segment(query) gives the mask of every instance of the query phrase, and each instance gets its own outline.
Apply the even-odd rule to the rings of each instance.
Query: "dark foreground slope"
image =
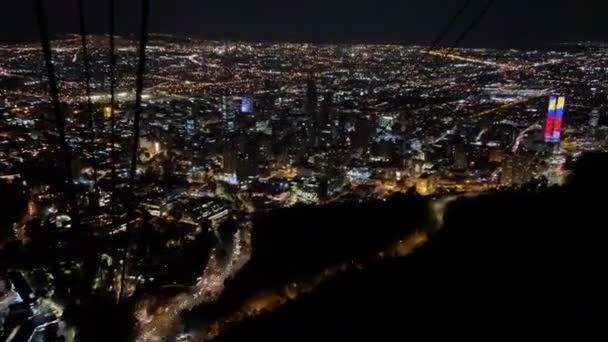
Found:
[[[500,193],[459,200],[449,207],[445,217],[445,227],[427,244],[410,257],[378,263],[363,271],[352,271],[277,311],[247,321],[230,324],[219,339],[223,341],[275,341],[349,339],[391,340],[430,334],[461,335],[478,335],[487,331],[493,336],[515,335],[524,337],[531,331],[545,335],[556,335],[567,331],[585,334],[605,324],[606,300],[605,262],[608,252],[605,230],[607,206],[604,198],[608,182],[608,165],[606,155],[584,157],[574,168],[575,176],[566,187],[505,191]]]
[[[10,241],[14,235],[12,224],[21,219],[25,212],[26,202],[26,195],[22,186],[18,184],[9,184],[1,180],[0,181],[0,197],[2,205],[0,205],[0,251],[6,243],[10,242]],[[0,268],[2,267],[2,263],[0,260]]]
[[[279,210],[263,214],[255,220],[252,238],[252,255],[250,260],[234,279],[228,281],[224,292],[217,302],[194,310],[187,320],[209,322],[240,310],[247,300],[261,292],[279,290],[292,283],[305,282],[323,273],[326,269],[346,261],[369,259],[388,247],[398,240],[427,225],[428,218],[427,201],[421,197],[400,195],[385,201],[373,201],[361,203],[336,204],[316,207],[312,206],[305,206]]]

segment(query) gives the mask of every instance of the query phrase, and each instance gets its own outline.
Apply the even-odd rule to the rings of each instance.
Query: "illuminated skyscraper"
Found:
[[[331,141],[332,133],[332,126],[331,118],[333,110],[333,98],[334,94],[331,92],[329,92],[324,95],[323,100],[321,104],[318,109],[317,113],[314,117],[314,134],[315,146],[320,146],[327,145]]]
[[[249,96],[243,96],[241,100],[241,113],[253,114],[253,98]]]
[[[190,138],[191,138],[197,133],[198,129],[198,124],[197,126],[198,121],[193,118],[190,118],[186,120],[186,133],[189,139]]]
[[[564,111],[565,105],[565,97],[561,96],[559,97],[551,96],[549,101],[549,105],[547,119],[545,129],[545,141],[549,143],[558,143],[561,139],[561,133],[563,122]]]
[[[222,96],[222,105],[221,109],[222,115],[222,119],[225,127],[228,132],[233,132],[235,129],[235,115],[236,109],[234,105],[234,102],[232,98],[228,96]]]
[[[321,127],[319,125],[318,95],[317,87],[314,80],[310,79],[307,83],[306,100],[305,98],[304,111],[307,116],[308,120],[306,128],[307,138],[307,142],[309,146],[315,146],[315,147],[319,145],[319,140]]]

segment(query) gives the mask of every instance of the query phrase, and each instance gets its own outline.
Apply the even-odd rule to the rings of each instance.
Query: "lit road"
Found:
[[[506,104],[495,108],[489,109],[473,115],[470,117],[477,118],[478,118],[491,114],[507,109],[511,108],[541,99],[548,95],[549,91],[546,89],[542,91],[542,95],[524,99],[524,100],[519,101]]]
[[[369,263],[379,260],[398,257],[406,257],[428,242],[429,234],[421,229],[420,231],[410,232],[383,251],[378,256],[369,259],[355,260],[350,260],[336,264],[325,269],[316,276],[310,278],[305,280],[300,279],[296,282],[289,282],[283,287],[274,289],[273,291],[263,291],[247,299],[239,309],[227,316],[212,322],[206,332],[203,333],[205,340],[212,340],[221,335],[228,324],[238,322],[257,317],[266,313],[274,311],[296,300],[302,294],[310,293],[323,284],[350,270],[362,270],[368,267]]]
[[[221,335],[228,324],[238,322],[257,317],[265,313],[274,311],[296,300],[300,294],[312,292],[320,285],[354,268],[361,270],[366,268],[368,264],[378,258],[356,261],[355,260],[339,263],[326,269],[313,278],[286,284],[284,288],[278,288],[273,291],[265,291],[251,297],[236,311],[225,317],[219,318],[211,324],[205,335],[207,340],[211,340]],[[427,229],[421,229],[408,233],[379,254],[379,260],[385,259],[407,257],[429,241],[431,235],[443,227],[445,214],[448,206],[455,201],[461,198],[472,198],[478,195],[473,193],[467,193],[459,195],[445,196],[429,201],[431,216],[431,223]]]
[[[211,254],[209,262],[202,275],[190,290],[172,298],[164,304],[156,305],[150,300],[143,301],[136,312],[138,338],[135,341],[144,342],[160,342],[171,336],[179,322],[180,313],[217,300],[223,291],[225,280],[234,277],[243,266],[248,262],[251,255],[251,223],[247,222],[241,226],[235,235],[230,254],[227,258],[220,257],[220,249],[216,247]],[[213,322],[208,331],[202,334],[210,338],[220,335],[227,322],[235,322],[260,315],[261,313],[274,310],[296,299],[299,293],[305,293],[313,291],[317,286],[335,277],[355,265],[364,268],[367,262],[362,260],[362,263],[345,262],[330,267],[313,279],[299,283],[288,291],[284,288],[277,289],[269,293],[261,294],[248,300],[241,309],[229,316]],[[386,250],[383,257],[403,257],[410,254],[428,241],[429,235],[425,230],[419,230],[404,237]],[[433,220],[431,230],[436,231],[442,228],[447,207],[453,202],[461,198],[473,197],[477,194],[462,194],[435,199],[430,202],[431,215]]]
[[[195,55],[186,56],[187,60],[196,65],[200,66],[204,66],[204,64],[198,60],[197,59],[198,55],[194,54]]]
[[[342,199],[342,198],[346,197],[352,193],[347,189],[340,192],[340,193],[336,195],[332,198],[327,201],[326,203],[336,203],[341,201]]]
[[[159,307],[154,307],[151,301],[143,301],[134,315],[138,321],[137,326],[138,337],[135,341],[144,342],[159,342],[170,336],[178,322],[181,311],[191,310],[197,306],[212,302],[220,296],[224,289],[225,280],[234,277],[239,270],[248,262],[251,254],[251,242],[250,223],[244,223],[236,233],[233,240],[230,255],[222,261],[218,246],[212,250],[209,262],[202,275],[194,286],[187,292],[170,299],[169,302]]]
[[[439,230],[443,227],[444,223],[445,214],[448,206],[453,202],[461,198],[472,198],[478,196],[478,194],[472,193],[466,193],[462,194],[441,197],[434,200],[430,203],[431,218],[434,225],[434,230]]]
[[[519,148],[519,147],[523,141],[527,133],[533,130],[538,129],[542,129],[541,125],[542,121],[541,121],[534,123],[525,129],[520,133],[516,139],[515,143],[512,150],[513,153],[517,153]]]
[[[446,53],[442,51],[428,51],[424,50],[420,53],[428,54],[433,56],[445,58],[453,60],[473,63],[486,65],[491,66],[510,71],[515,71],[523,68],[520,66],[502,63],[464,56],[453,53]]]

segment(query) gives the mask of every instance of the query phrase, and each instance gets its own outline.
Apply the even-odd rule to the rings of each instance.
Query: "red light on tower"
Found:
[[[561,138],[561,133],[565,108],[565,97],[561,96],[557,99],[556,111],[554,123],[553,134],[552,133],[553,138],[553,142],[559,142]]]
[[[555,125],[556,113],[557,101],[557,97],[555,96],[551,96],[550,98],[548,112],[546,125],[545,132],[545,141],[548,142],[552,142],[553,140],[553,134]]]

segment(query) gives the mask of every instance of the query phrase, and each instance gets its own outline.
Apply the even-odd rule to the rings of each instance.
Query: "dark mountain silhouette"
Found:
[[[490,332],[494,335],[537,333],[552,335],[568,331],[589,332],[604,325],[606,281],[602,272],[607,254],[605,234],[605,202],[603,198],[607,186],[608,156],[599,154],[584,156],[572,167],[573,174],[567,186],[550,188],[532,184],[524,189],[504,191],[456,201],[448,209],[445,216],[445,226],[423,247],[409,257],[379,262],[362,271],[353,270],[274,312],[230,325],[217,340],[226,341],[267,340],[355,339],[392,340],[398,337],[438,335],[462,336]]]
[[[217,303],[194,310],[191,316],[198,317],[219,317],[230,313],[242,306],[245,300],[263,291],[274,291],[282,289],[290,283],[309,280],[318,275],[328,268],[345,261],[358,260],[365,260],[376,255],[396,241],[406,236],[417,228],[423,227],[428,220],[427,201],[421,197],[398,195],[387,201],[374,201],[359,203],[334,204],[323,206],[302,206],[269,212],[258,217],[255,221],[252,237],[252,258],[235,278],[227,282],[226,289]]]

